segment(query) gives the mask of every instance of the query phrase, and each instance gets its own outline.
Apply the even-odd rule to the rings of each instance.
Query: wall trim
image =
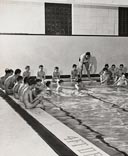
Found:
[[[21,35],[26,36],[24,35],[29,36],[48,36],[49,38],[49,36],[53,37],[54,36],[55,37],[60,36],[64,37],[77,36],[75,37],[79,36],[77,37],[81,36],[83,36],[87,37],[85,36],[90,37],[128,37],[128,36],[124,36],[114,35],[74,35],[76,34],[72,35],[49,35],[43,34],[29,33],[0,33],[0,35],[16,35],[23,36]]]

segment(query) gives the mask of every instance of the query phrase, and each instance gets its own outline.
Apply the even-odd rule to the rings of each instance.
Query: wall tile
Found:
[[[116,35],[118,33],[118,29],[116,28],[115,28],[118,23],[118,9],[113,8],[113,9],[109,7],[87,6],[86,7],[81,5],[73,5],[73,23],[72,21],[73,28],[72,33],[74,34],[91,35]]]

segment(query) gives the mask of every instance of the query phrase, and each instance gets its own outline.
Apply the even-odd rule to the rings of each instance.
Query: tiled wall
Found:
[[[121,63],[128,67],[128,55],[127,51],[128,47],[128,41],[127,37],[110,37],[78,36],[36,36],[27,35],[29,36],[21,35],[0,35],[0,59],[1,57],[0,66],[0,75],[4,75],[4,69],[7,68],[14,68],[12,69],[21,68],[23,71],[26,65],[30,65],[32,74],[36,74],[38,70],[38,66],[43,63],[46,73],[51,75],[53,72],[55,66],[59,66],[60,68],[61,74],[70,74],[71,72],[72,64],[76,63],[77,64],[78,64],[78,60],[80,55],[86,51],[90,51],[92,55],[96,57],[97,61],[97,69],[96,73],[100,73],[99,72],[103,67],[105,63],[109,63],[110,65],[115,64],[118,66]]]
[[[9,3],[9,1],[12,2],[24,2],[22,1],[33,3],[39,3],[48,2],[53,3],[51,2],[56,3],[54,2],[59,3],[66,3],[81,4],[88,4],[95,5],[93,4],[98,5],[104,5],[115,6],[119,5],[117,6],[122,5],[128,5],[128,0],[7,0]],[[2,0],[4,1],[6,0]]]
[[[114,6],[124,5],[128,5],[128,0],[71,0],[75,2],[73,3],[79,3],[84,4],[82,3],[86,4],[90,4],[95,5],[93,4],[98,5],[102,6],[100,5]]]
[[[94,6],[78,5],[74,4],[76,5],[73,5],[73,22],[72,27],[73,25],[73,29],[72,33],[74,34],[81,35],[117,35],[118,33],[118,8]]]
[[[45,19],[44,2],[42,3],[33,3],[25,2],[19,3],[21,2],[5,3],[1,3],[0,1],[0,22],[1,20],[0,28],[0,32],[3,33],[30,33],[41,34],[45,34]],[[93,6],[84,5],[72,4],[72,34],[75,35],[117,35],[118,33],[118,8],[115,7]]]
[[[2,0],[0,3],[0,33],[28,33],[43,34],[45,33],[44,22],[45,18],[44,17],[44,3],[40,4],[26,3],[27,2],[22,3],[16,2],[12,3],[6,2],[7,3],[2,3]]]

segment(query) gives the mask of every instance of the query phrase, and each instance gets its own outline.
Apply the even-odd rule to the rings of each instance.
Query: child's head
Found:
[[[39,69],[42,70],[43,70],[43,65],[39,65]]]
[[[29,78],[28,79],[28,84],[32,90],[34,88],[36,83],[36,79],[32,77],[31,77]]]
[[[124,65],[122,64],[120,64],[119,68],[122,69],[123,69]]]
[[[51,85],[51,81],[47,81],[45,85],[47,86],[45,87],[50,87]]]
[[[30,66],[26,66],[25,69],[26,71],[30,71]]]
[[[37,85],[41,85],[42,80],[40,79],[36,79],[36,83]]]
[[[114,64],[112,64],[111,68],[114,69],[116,68],[116,65]]]
[[[9,69],[9,75],[13,75],[14,71],[11,69]]]
[[[58,83],[59,85],[63,84],[64,81],[63,80],[59,80]]]
[[[79,92],[81,89],[82,81],[79,77],[77,81],[76,82],[75,87]]]
[[[9,69],[5,69],[5,75],[8,75],[9,76],[13,74],[13,70]]]
[[[7,74],[9,70],[7,67],[5,70],[5,74]]]
[[[108,68],[103,68],[103,73],[106,73],[104,74],[108,73]]]
[[[17,78],[17,82],[20,83],[22,83],[23,79],[23,77],[22,76],[18,76]]]
[[[21,72],[21,70],[20,69],[16,69],[15,71],[15,75],[20,76]]]
[[[72,66],[73,69],[76,69],[78,67],[76,66],[78,65],[74,64]]]
[[[54,69],[54,71],[58,72],[59,71],[59,67],[56,66]]]
[[[105,64],[104,68],[108,68],[107,69],[109,68],[109,64]]]

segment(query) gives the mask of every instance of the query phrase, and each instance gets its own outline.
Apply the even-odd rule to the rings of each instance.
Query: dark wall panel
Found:
[[[120,7],[119,10],[119,36],[128,36],[128,8],[124,8]]]
[[[72,33],[72,17],[71,4],[66,4],[50,3],[45,3],[45,34],[48,35],[71,35]]]

